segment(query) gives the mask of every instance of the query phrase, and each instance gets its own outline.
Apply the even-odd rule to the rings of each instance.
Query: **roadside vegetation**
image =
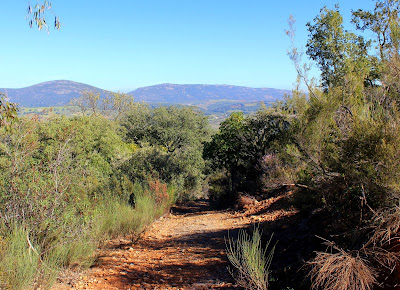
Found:
[[[261,199],[273,191],[288,185],[296,188],[290,204],[300,210],[306,224],[318,218],[313,234],[318,235],[321,246],[313,249],[319,253],[306,257],[310,273],[311,282],[302,286],[318,289],[371,289],[377,285],[394,286],[397,282],[399,219],[400,170],[399,81],[400,61],[399,48],[400,40],[399,1],[377,1],[373,11],[353,10],[352,23],[356,24],[354,32],[345,30],[338,5],[331,9],[324,7],[312,22],[308,24],[309,37],[306,48],[306,54],[321,71],[320,80],[310,79],[308,74],[310,66],[302,61],[302,53],[295,45],[295,21],[291,17],[287,33],[293,42],[289,54],[298,73],[298,84],[284,102],[277,103],[273,108],[260,110],[257,114],[250,116],[234,113],[222,123],[218,132],[205,147],[205,156],[215,171],[210,177],[210,197],[220,204],[235,203],[244,192]]]
[[[247,234],[244,230],[240,230],[236,240],[232,239],[227,239],[227,256],[232,265],[236,268],[237,272],[230,271],[232,275],[240,286],[246,289],[264,290],[268,289],[269,281],[269,268],[274,254],[275,246],[269,248],[271,240],[270,238],[264,249],[262,243],[262,234],[257,227],[254,230],[251,236]]]
[[[353,32],[345,30],[339,7],[323,8],[313,21],[308,24],[309,36],[306,48],[307,57],[321,70],[320,80],[309,78],[310,66],[302,61],[302,53],[295,45],[295,20],[290,18],[287,34],[293,43],[289,54],[298,73],[297,85],[290,96],[271,107],[263,107],[251,116],[236,111],[220,124],[219,130],[212,136],[207,117],[192,107],[167,107],[151,108],[144,104],[134,103],[126,94],[114,94],[105,100],[88,91],[72,102],[81,116],[54,116],[48,119],[16,118],[17,108],[0,97],[0,260],[0,288],[23,289],[34,287],[49,288],[60,269],[73,265],[88,266],[93,262],[95,248],[104,240],[119,235],[135,233],[164,213],[179,199],[190,198],[205,189],[216,207],[235,206],[243,195],[249,195],[259,200],[270,197],[289,186],[294,189],[288,204],[300,212],[302,226],[307,225],[318,242],[307,240],[313,248],[296,257],[302,264],[291,272],[306,268],[309,274],[301,281],[291,280],[284,286],[323,289],[369,289],[396,285],[399,261],[398,244],[400,224],[400,128],[399,124],[400,78],[400,24],[398,16],[400,5],[398,0],[378,1],[373,11],[356,10],[352,12]],[[259,232],[255,231],[251,237],[242,232],[238,241],[228,242],[228,255],[243,286],[252,289],[264,289],[273,284],[270,279],[274,263],[271,259],[274,250],[265,252]]]
[[[95,249],[106,239],[122,235],[137,234],[147,225],[168,211],[170,206],[180,198],[186,198],[200,187],[204,164],[202,157],[202,143],[209,138],[207,118],[190,108],[171,107],[153,110],[139,104],[128,111],[106,118],[95,110],[88,116],[77,117],[55,116],[48,119],[29,118],[11,119],[0,130],[0,260],[0,288],[10,289],[49,288],[55,280],[60,269],[74,265],[89,266],[95,259]]]

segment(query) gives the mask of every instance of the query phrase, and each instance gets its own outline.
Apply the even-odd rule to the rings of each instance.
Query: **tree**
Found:
[[[399,55],[400,39],[399,11],[400,0],[378,0],[373,11],[356,10],[353,14],[353,22],[358,30],[370,30],[375,34],[377,46],[375,52],[369,45],[372,41],[364,41],[360,35],[343,30],[342,19],[337,7],[332,10],[323,8],[312,24],[308,24],[310,35],[307,45],[307,53],[318,65],[321,70],[322,86],[325,90],[316,98],[308,98],[306,106],[296,107],[296,100],[292,101],[293,123],[297,129],[294,136],[299,149],[296,153],[306,165],[307,177],[309,188],[300,190],[296,194],[300,207],[308,207],[316,205],[333,218],[325,220],[333,230],[321,231],[323,237],[329,239],[333,249],[339,252],[334,254],[320,253],[311,264],[316,265],[311,275],[316,288],[334,288],[332,281],[340,283],[347,289],[359,289],[363,278],[369,275],[369,281],[364,282],[364,288],[372,289],[376,277],[391,277],[383,270],[392,268],[391,261],[385,259],[380,253],[387,255],[397,255],[396,251],[389,249],[393,239],[398,238],[399,233],[395,227],[395,218],[400,216],[398,205],[400,194],[400,158],[398,153],[400,149],[399,103],[400,97],[400,59]],[[361,269],[367,260],[369,269],[361,274],[355,270],[348,273],[356,279],[352,286],[348,284],[349,276],[341,272],[347,262],[355,257],[364,257],[354,265]],[[305,175],[299,175],[297,180],[304,179]],[[380,286],[385,287],[385,283],[382,278]],[[295,91],[293,95],[300,95]]]
[[[133,96],[125,93],[119,93],[109,92],[108,96],[103,101],[103,111],[106,112],[110,112],[110,114],[114,116],[114,118],[118,120],[119,119],[127,112],[133,109],[135,105]]]
[[[400,43],[400,26],[399,21],[400,1],[396,0],[390,0],[388,1],[377,1],[376,5],[373,11],[364,11],[360,9],[353,12],[353,17],[352,21],[356,26],[356,28],[362,31],[368,30],[375,34],[375,41],[378,45],[379,56],[373,58],[378,65],[377,66],[376,73],[379,78],[379,85],[383,88],[379,93],[381,96],[380,103],[386,102],[391,99],[395,99],[398,101],[400,98],[400,87],[399,83],[400,67],[400,57],[399,53]]]
[[[172,153],[180,151],[184,151],[187,147],[201,147],[204,142],[208,140],[209,134],[208,120],[202,113],[191,107],[179,107],[175,106],[165,107],[160,107],[152,109],[145,105],[138,104],[136,108],[130,111],[122,118],[121,122],[122,126],[126,128],[128,141],[137,143],[140,147],[146,144],[146,143],[163,147],[167,152]]]
[[[101,93],[92,91],[83,91],[79,98],[75,98],[70,101],[70,106],[76,107],[79,112],[83,115],[91,115],[95,116],[102,115],[113,117],[116,119],[118,119],[126,112],[134,108],[134,100],[132,95],[121,93],[108,92],[108,96],[104,98],[101,98]]]
[[[80,112],[83,116],[90,114],[91,115],[98,115],[98,114],[100,110],[100,93],[98,93],[91,91],[83,91],[80,97],[79,98],[75,98],[70,101],[70,106],[77,107]]]
[[[327,91],[330,87],[340,86],[346,82],[345,77],[348,73],[355,73],[362,76],[363,81],[368,78],[371,70],[369,60],[367,56],[370,42],[365,42],[363,38],[343,29],[343,19],[339,11],[337,4],[334,9],[323,8],[318,16],[314,20],[313,24],[307,22],[308,30],[310,33],[307,45],[307,55],[318,64],[321,71],[322,85]]]
[[[233,198],[240,191],[255,191],[260,190],[260,178],[263,171],[261,163],[264,156],[275,151],[275,144],[283,140],[287,140],[287,135],[289,128],[289,123],[284,116],[269,113],[266,109],[258,111],[254,116],[245,117],[242,112],[236,112],[231,114],[228,119],[221,123],[218,133],[213,136],[211,142],[207,143],[204,152],[205,157],[212,161],[214,168],[219,169],[226,169],[229,175],[231,187],[230,190]]]
[[[120,122],[126,133],[126,142],[131,144],[133,153],[131,159],[125,165],[125,170],[133,181],[146,179],[150,173],[164,181],[170,183],[175,184],[181,192],[188,193],[199,189],[204,176],[205,163],[202,155],[204,142],[209,141],[210,131],[208,120],[202,113],[191,107],[179,107],[175,106],[165,107],[160,107],[152,109],[146,105],[142,104],[134,104],[137,106],[122,117]]]
[[[356,28],[362,31],[369,30],[373,32],[376,36],[376,40],[378,44],[380,58],[383,60],[386,58],[385,53],[393,45],[395,45],[396,39],[396,35],[398,32],[399,26],[398,15],[400,8],[400,2],[397,0],[393,0],[383,1],[377,1],[373,11],[366,11],[359,9],[353,12],[352,24],[355,24]]]
[[[245,118],[242,112],[234,112],[225,120],[221,124],[218,132],[213,137],[211,141],[205,147],[205,157],[211,159],[216,168],[226,168],[228,171],[233,173],[237,171],[237,168],[243,164],[243,147],[245,139],[244,135],[246,130],[246,125]]]
[[[378,46],[375,52],[370,47],[371,40],[367,41],[357,34],[344,30],[342,17],[337,6],[333,9],[323,8],[312,24],[307,24],[310,33],[307,45],[307,54],[317,63],[321,70],[321,86],[325,89],[314,98],[303,97],[302,103],[293,98],[282,107],[289,108],[293,119],[292,124],[295,142],[302,160],[307,166],[306,170],[311,172],[315,181],[314,186],[323,188],[329,184],[336,184],[337,191],[326,191],[320,199],[328,209],[340,212],[348,211],[356,215],[360,212],[359,196],[378,208],[397,196],[400,186],[398,180],[396,167],[399,162],[394,152],[399,149],[398,129],[400,86],[399,27],[398,21],[399,1],[378,1],[373,11],[356,10],[353,14],[353,20],[357,29],[370,30],[376,34]],[[300,92],[295,90],[292,95],[299,96]]]

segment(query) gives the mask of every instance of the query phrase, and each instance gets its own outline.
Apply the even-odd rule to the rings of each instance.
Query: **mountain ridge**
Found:
[[[143,101],[152,104],[172,104],[197,105],[206,102],[221,101],[242,102],[246,103],[263,101],[266,102],[271,102],[282,99],[285,94],[289,94],[290,90],[285,90],[270,88],[254,88],[242,86],[228,85],[188,84],[180,84],[164,83],[138,88],[128,93],[132,95],[136,101]],[[83,83],[66,80],[54,80],[40,83],[22,88],[0,88],[0,91],[6,94],[11,102],[19,103],[22,107],[39,107],[62,106],[68,104],[71,99],[79,97],[84,90],[100,93],[102,97],[105,97],[109,91]]]
[[[141,101],[165,103],[189,103],[196,104],[206,101],[222,99],[238,101],[251,102],[267,101],[268,102],[274,101],[281,98],[286,94],[290,93],[290,91],[271,88],[254,88],[242,86],[226,85],[191,84],[175,84],[165,83],[136,89],[129,93],[134,96],[136,100]]]
[[[5,93],[11,102],[19,103],[22,107],[39,107],[62,106],[68,104],[71,99],[79,97],[83,90],[98,92],[104,95],[105,90],[89,85],[82,83],[65,80],[55,80],[53,81],[48,81],[21,88],[0,88],[0,91]]]

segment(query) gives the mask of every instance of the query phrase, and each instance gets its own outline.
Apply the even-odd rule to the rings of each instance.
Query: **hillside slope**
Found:
[[[6,94],[12,102],[19,103],[23,107],[41,107],[60,106],[68,104],[71,99],[79,97],[83,91],[92,91],[104,94],[102,89],[96,87],[81,83],[65,80],[58,80],[54,81],[45,82],[23,88],[13,89],[2,88],[0,91]]]
[[[246,102],[258,102],[262,101],[269,102],[280,99],[291,91],[268,88],[253,88],[240,86],[226,85],[215,85],[193,84],[186,85],[172,84],[161,84],[140,88],[139,88],[129,93],[135,97],[135,100],[156,103],[170,103],[191,104],[195,105],[206,101],[215,100],[226,100]]]
[[[290,91],[268,88],[255,88],[227,85],[214,85],[192,84],[188,85],[166,84],[157,85],[139,88],[129,93],[133,95],[136,101],[144,101],[151,104],[172,104],[195,105],[206,107],[219,102],[219,107],[225,102],[224,106],[233,107],[243,103],[266,102],[272,102],[281,99]],[[82,83],[65,80],[57,80],[42,83],[23,88],[17,89],[0,88],[0,92],[4,92],[9,98],[11,102],[19,103],[23,107],[47,107],[62,106],[68,104],[71,99],[79,97],[84,90],[89,91],[100,92],[103,97],[108,93],[105,90]]]

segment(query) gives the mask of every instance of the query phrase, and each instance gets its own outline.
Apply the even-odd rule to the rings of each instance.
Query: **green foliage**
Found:
[[[373,11],[366,11],[359,9],[353,12],[352,24],[353,22],[357,29],[364,31],[365,30],[370,30],[375,34],[377,43],[379,48],[379,53],[381,60],[385,60],[388,56],[387,52],[391,50],[394,47],[398,46],[398,29],[399,25],[398,21],[399,1],[395,0],[391,0],[389,1],[376,1],[375,7]]]
[[[56,118],[45,122],[40,122],[25,120],[15,127],[12,135],[2,130],[0,137],[0,156],[2,173],[0,177],[0,201],[2,208],[3,231],[10,229],[14,223],[20,223],[30,231],[34,231],[36,241],[44,251],[51,248],[60,240],[67,239],[75,239],[85,228],[92,209],[91,200],[99,198],[110,188],[109,179],[112,174],[112,163],[118,150],[122,144],[121,140],[112,129],[112,125],[109,121],[98,119],[78,119]],[[101,122],[105,127],[101,128]]]
[[[322,84],[326,90],[331,87],[343,85],[346,81],[350,81],[349,74],[366,79],[371,69],[369,60],[367,55],[370,42],[365,42],[363,38],[352,33],[344,30],[342,17],[339,11],[339,7],[337,5],[333,10],[324,7],[319,15],[314,19],[314,24],[309,23],[307,24],[310,35],[307,44],[307,54],[312,60],[316,61],[321,71]]]
[[[16,120],[17,116],[18,108],[16,104],[5,101],[5,96],[4,94],[0,92],[0,127],[2,127],[8,125],[13,121]]]
[[[202,181],[204,177],[203,173],[205,166],[202,156],[203,144],[209,139],[210,131],[207,119],[204,115],[189,107],[162,107],[151,109],[144,105],[138,104],[136,108],[128,113],[121,119],[121,123],[125,130],[128,143],[138,145],[133,150],[131,157],[123,166],[122,170],[130,177],[132,181],[142,181],[148,178],[149,174],[161,179],[165,182],[174,184],[181,190],[186,193],[199,189]]]
[[[269,269],[275,249],[275,246],[269,249],[269,247],[272,237],[263,249],[261,242],[261,234],[257,228],[255,228],[251,236],[247,234],[244,230],[240,230],[236,241],[228,238],[227,247],[227,256],[232,265],[236,268],[237,272],[232,274],[233,276],[240,286],[246,289],[257,290],[264,290],[268,289],[269,279],[268,281],[269,273]]]
[[[362,36],[344,29],[342,17],[337,6],[333,9],[323,8],[313,22],[307,24],[310,35],[307,44],[307,54],[321,70],[321,82],[310,81],[307,76],[310,66],[301,64],[301,55],[292,42],[292,50],[289,54],[298,72],[298,82],[292,94],[284,102],[278,103],[269,110],[262,110],[254,116],[245,117],[239,113],[235,113],[221,123],[220,130],[206,146],[204,156],[210,159],[214,169],[221,170],[210,177],[210,196],[217,200],[222,194],[235,196],[234,192],[242,191],[256,192],[257,182],[263,179],[258,188],[290,180],[298,186],[292,201],[304,213],[313,215],[323,209],[327,216],[326,229],[320,231],[345,248],[360,250],[365,253],[366,263],[343,251],[339,255],[325,254],[317,257],[314,279],[317,287],[327,287],[338,280],[327,274],[341,274],[343,289],[359,287],[359,281],[369,289],[375,282],[375,273],[368,263],[372,261],[382,263],[382,256],[375,258],[367,252],[387,252],[376,244],[377,240],[369,241],[366,232],[375,225],[376,220],[386,220],[387,209],[393,209],[400,199],[400,128],[399,123],[400,79],[400,31],[398,17],[400,1],[377,1],[374,11],[353,11],[353,20],[357,29],[370,30],[375,34],[378,45],[375,49],[371,46],[373,39],[365,40]],[[392,236],[392,229],[398,229],[398,223],[396,218],[383,235]],[[291,28],[287,33],[294,42],[294,19],[290,18]],[[305,81],[307,92],[301,91],[301,81]],[[239,259],[237,254],[233,263],[240,269]],[[241,273],[240,280],[247,275]]]
[[[242,113],[234,113],[227,119],[221,123],[220,130],[213,137],[212,141],[207,144],[204,151],[204,156],[211,160],[213,167],[217,169],[226,169],[231,179],[230,183],[232,196],[234,198],[238,191],[256,191],[262,189],[261,179],[264,172],[262,166],[263,157],[268,154],[273,153],[278,149],[281,142],[288,140],[289,123],[283,115],[274,114],[264,109],[259,111],[253,116],[244,117]]]
[[[241,149],[244,139],[244,134],[246,127],[244,114],[240,112],[236,112],[231,114],[227,119],[220,124],[220,128],[217,134],[214,135],[212,141],[208,143],[205,149],[205,157],[212,157],[215,167],[224,167],[229,170],[234,167],[238,167],[243,162],[241,156]]]
[[[154,219],[164,213],[175,200],[176,193],[175,188],[156,179],[149,179],[142,189],[138,190],[120,170],[132,149],[122,141],[119,128],[116,123],[101,117],[84,117],[79,118],[56,117],[43,121],[23,119],[12,125],[12,132],[0,127],[0,241],[4,246],[0,251],[3,264],[0,268],[0,285],[14,289],[24,289],[34,283],[45,289],[54,282],[60,268],[76,263],[82,266],[89,266],[93,261],[93,254],[99,242],[107,238],[139,231]],[[135,209],[128,204],[129,196],[134,192],[136,200]],[[27,264],[27,260],[35,265]]]
[[[308,214],[315,212],[316,208],[323,209],[329,217],[326,222],[329,240],[333,240],[344,248],[359,250],[368,240],[366,232],[374,226],[375,222],[374,216],[379,212],[379,219],[383,218],[387,209],[393,208],[398,202],[400,194],[399,155],[400,146],[399,107],[399,70],[400,66],[398,24],[399,1],[377,1],[375,9],[371,11],[356,10],[353,14],[353,21],[358,29],[372,31],[376,38],[377,48],[370,46],[374,39],[364,41],[358,34],[343,30],[342,19],[338,7],[332,10],[323,8],[312,24],[308,24],[310,38],[307,44],[307,54],[317,63],[322,73],[320,86],[307,82],[308,95],[301,91],[299,84],[285,103],[275,106],[278,112],[289,117],[293,142],[279,149],[277,155],[282,162],[292,161],[295,171],[295,183],[307,185],[296,191],[293,201],[297,208]],[[330,268],[333,264],[324,259],[316,272],[326,273],[343,267]],[[300,76],[299,80],[308,81],[307,77]],[[348,274],[352,276],[355,272],[352,269]],[[295,67],[301,67],[300,63],[295,63]],[[297,51],[290,54],[296,55]]]
[[[120,119],[122,116],[124,114],[135,107],[134,99],[133,96],[125,93],[119,93],[109,92],[107,97],[103,100],[103,113],[104,113],[115,118],[116,119]]]
[[[191,107],[178,107],[174,106],[166,107],[160,107],[152,109],[145,105],[138,103],[136,108],[128,113],[120,123],[125,127],[128,140],[136,143],[140,145],[146,143],[163,147],[168,152],[183,151],[187,146],[197,147],[201,147],[204,142],[208,140],[209,136],[209,132],[208,121],[206,117],[198,111]]]
[[[226,205],[225,199],[230,197],[234,195],[232,192],[231,180],[226,170],[221,170],[211,174],[208,178],[208,182],[209,186],[208,191],[208,196],[211,202],[218,207],[218,206],[222,206]]]
[[[309,98],[298,89],[294,90],[292,98],[288,100],[282,108],[286,113],[292,115],[292,130],[297,151],[297,167],[302,168],[298,173],[298,181],[318,188],[320,202],[332,210],[356,215],[360,214],[360,198],[374,207],[382,207],[398,195],[398,179],[396,165],[399,159],[393,155],[394,148],[398,148],[398,104],[398,76],[395,72],[398,67],[396,43],[396,25],[398,1],[378,1],[373,12],[358,10],[353,13],[353,23],[357,23],[356,29],[370,30],[376,34],[379,46],[380,58],[371,53],[370,41],[366,41],[354,33],[345,31],[342,24],[343,20],[337,6],[332,10],[323,8],[312,24],[307,24],[310,36],[307,46],[307,53],[321,68],[323,93],[313,85],[307,84],[311,97]]]

